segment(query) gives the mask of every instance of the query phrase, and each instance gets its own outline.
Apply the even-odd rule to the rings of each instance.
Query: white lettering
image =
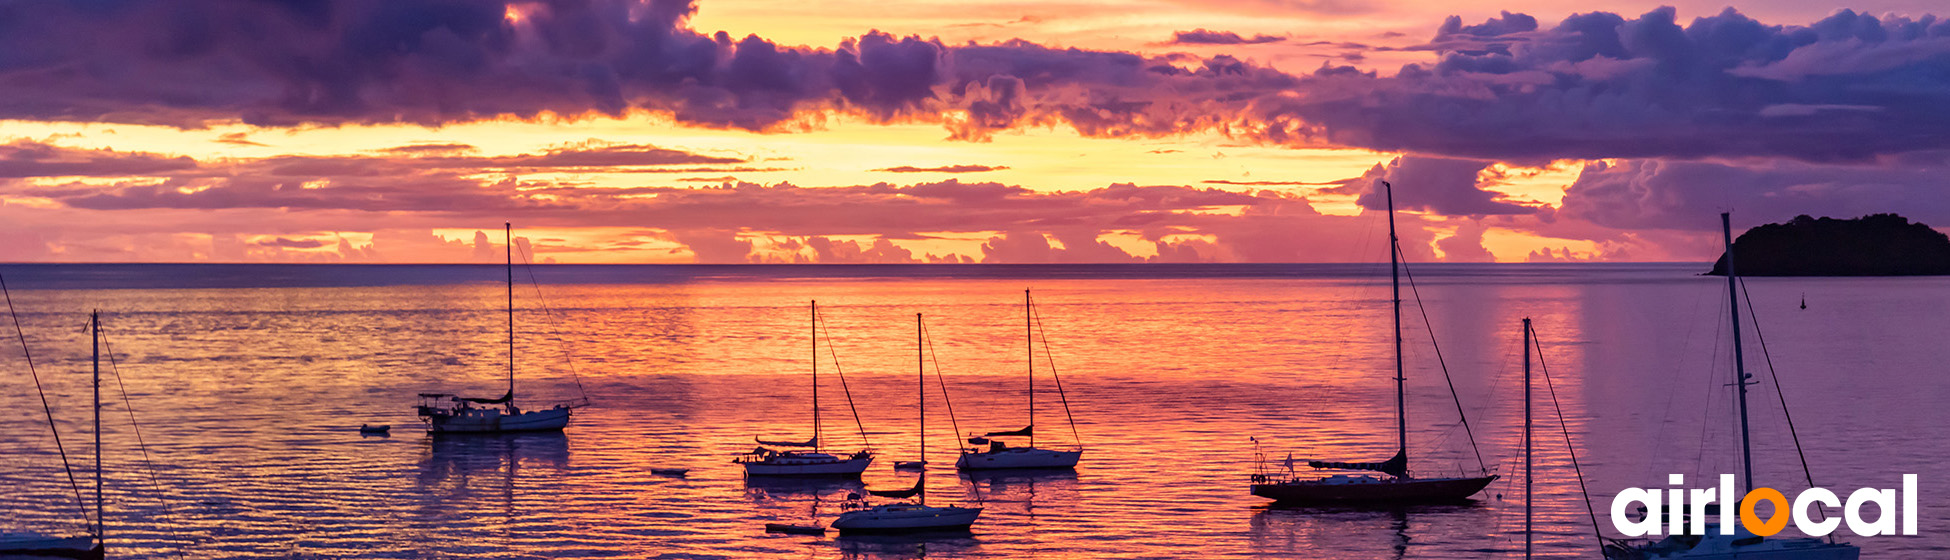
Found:
[[[1833,492],[1823,488],[1812,488],[1801,493],[1795,500],[1793,506],[1793,521],[1798,530],[1808,535],[1818,537],[1827,535],[1836,529],[1841,522],[1840,518],[1828,518],[1818,522],[1811,520],[1807,512],[1808,506],[1811,502],[1826,507],[1835,507],[1842,504]]]
[[[1657,534],[1660,526],[1658,519],[1651,513],[1660,510],[1660,496],[1658,492],[1635,487],[1622,490],[1613,500],[1611,510],[1611,521],[1619,532],[1628,537],[1636,537]],[[1643,504],[1649,513],[1640,521],[1632,521],[1626,516],[1627,507],[1634,503]]]
[[[1892,535],[1896,533],[1896,520],[1897,512],[1895,508],[1896,496],[1895,490],[1881,490],[1870,488],[1863,488],[1852,493],[1847,501],[1844,518],[1851,531],[1860,536],[1869,537],[1881,535]],[[1878,518],[1873,522],[1865,522],[1861,516],[1862,505],[1874,503],[1878,509]]]

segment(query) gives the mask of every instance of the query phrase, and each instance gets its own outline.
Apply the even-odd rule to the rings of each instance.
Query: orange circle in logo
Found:
[[[1785,528],[1790,518],[1789,505],[1785,496],[1780,491],[1762,486],[1753,490],[1746,494],[1740,505],[1739,513],[1742,525],[1755,535],[1764,537],[1773,536]],[[1772,517],[1765,522],[1760,521],[1756,512],[1757,503],[1764,500],[1774,502]]]

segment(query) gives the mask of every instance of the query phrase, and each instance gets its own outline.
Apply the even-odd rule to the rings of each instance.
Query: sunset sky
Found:
[[[1950,23],[1930,14],[1942,0],[1651,4],[1522,0],[1415,3],[1399,0],[705,1],[183,1],[0,2],[0,262],[499,262],[500,224],[512,221],[538,260],[568,263],[921,262],[1343,262],[1385,259],[1378,181],[1393,182],[1406,254],[1417,261],[1706,260],[1718,255],[1717,212],[1732,210],[1740,227],[1804,214],[1844,217],[1891,211],[1938,227],[1950,223]]]

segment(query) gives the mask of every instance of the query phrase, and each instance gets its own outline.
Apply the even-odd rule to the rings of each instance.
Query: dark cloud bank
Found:
[[[1849,160],[1950,146],[1950,26],[1932,16],[1878,18],[1846,11],[1807,25],[1766,25],[1731,10],[1682,25],[1668,7],[1632,19],[1604,12],[1577,14],[1549,27],[1518,13],[1471,25],[1448,21],[1427,45],[1441,61],[1407,66],[1387,77],[1327,65],[1309,74],[1290,74],[1221,55],[1187,66],[1129,53],[1050,48],[1026,42],[948,45],[935,40],[870,33],[830,49],[780,46],[757,36],[705,35],[686,27],[697,6],[686,0],[517,3],[518,19],[500,2],[404,0],[327,2],[185,1],[154,3],[11,3],[0,27],[0,117],[147,122],[186,126],[231,119],[270,125],[381,122],[443,123],[503,116],[618,114],[633,107],[668,112],[684,123],[758,130],[795,124],[806,111],[838,109],[877,119],[932,118],[944,111],[966,111],[955,133],[968,139],[1023,125],[1061,123],[1091,135],[1164,134],[1216,128],[1266,141],[1328,144],[1494,159],[1781,156],[1813,161]],[[1225,32],[1194,30],[1177,38],[1195,42],[1260,41]]]

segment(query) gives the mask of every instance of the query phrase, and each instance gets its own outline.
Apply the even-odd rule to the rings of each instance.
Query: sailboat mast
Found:
[[[1532,527],[1533,523],[1532,473],[1533,465],[1533,440],[1532,401],[1531,336],[1532,336],[1531,319],[1525,317],[1522,321],[1523,329],[1524,409],[1524,425],[1523,440],[1525,463],[1524,467],[1525,519],[1525,559],[1531,558],[1533,541]]]
[[[511,223],[504,223],[504,249],[506,253],[507,305],[507,324],[509,355],[508,373],[509,383],[508,398],[507,406],[512,406],[515,386],[515,348],[512,263],[512,246]]]
[[[1397,388],[1398,451],[1398,455],[1404,458],[1404,471],[1406,471],[1406,423],[1405,400],[1405,368],[1403,362],[1403,342],[1401,332],[1401,311],[1400,278],[1398,258],[1398,249],[1399,245],[1394,217],[1394,207],[1392,199],[1392,185],[1385,181],[1381,181],[1385,190],[1389,225],[1390,247],[1391,296],[1393,309],[1393,324],[1394,352]]]
[[[818,392],[817,364],[819,360],[817,351],[818,323],[817,303],[814,299],[811,303],[812,347],[812,402],[815,438],[814,436],[814,450],[818,451],[823,448],[822,433]]]
[[[104,512],[102,454],[101,411],[101,400],[100,396],[101,382],[100,369],[99,310],[91,312],[91,344],[93,356],[94,428],[95,450],[95,482],[96,520],[95,533],[99,543],[105,543],[104,526]]]
[[[925,481],[926,448],[925,411],[925,361],[922,319],[922,314],[916,313],[917,335],[917,398],[919,413],[918,429],[920,450],[919,459],[923,465],[921,488],[919,496],[920,504],[925,506]]]
[[[1029,447],[1034,448],[1035,436],[1034,428],[1035,418],[1034,398],[1035,394],[1033,357],[1034,337],[1033,323],[1031,317],[1031,301],[1030,290],[1025,289],[1025,316],[1028,365],[1028,383],[1029,441]]]
[[[1721,213],[1725,246],[1726,272],[1729,294],[1730,317],[1732,321],[1734,378],[1737,389],[1741,428],[1742,458],[1746,488],[1751,491],[1754,487],[1747,396],[1747,375],[1744,371],[1744,358],[1741,344],[1740,321],[1733,241],[1730,224],[1730,213]]]

